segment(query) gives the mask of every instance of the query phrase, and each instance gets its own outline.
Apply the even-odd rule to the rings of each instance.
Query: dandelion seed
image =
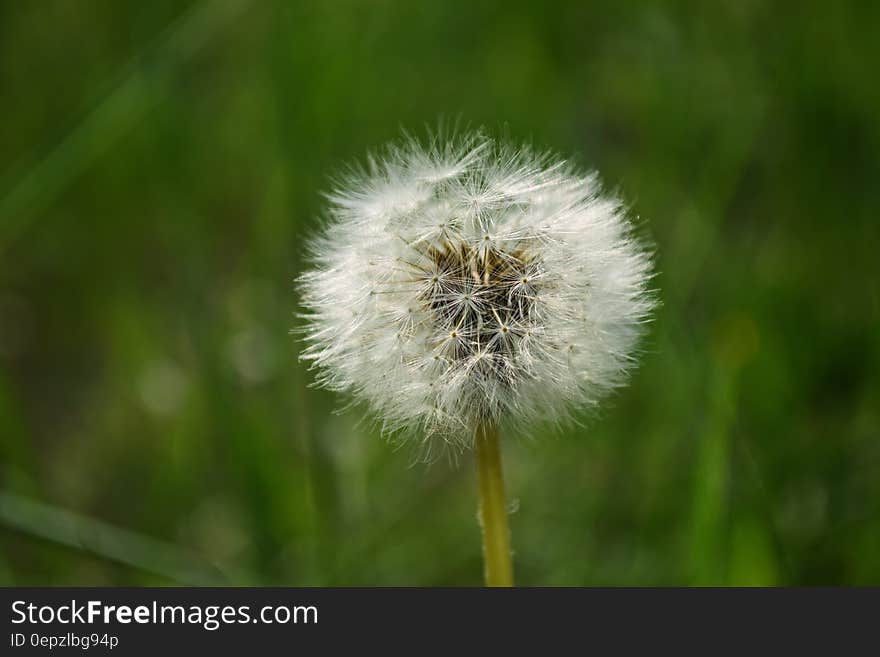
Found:
[[[321,380],[333,389],[348,391],[366,403],[387,431],[406,430],[459,446],[471,443],[474,429],[482,421],[521,423],[565,420],[578,407],[595,405],[603,395],[625,381],[643,324],[654,304],[647,288],[651,273],[651,259],[633,235],[621,202],[603,194],[596,178],[530,149],[495,143],[480,134],[425,148],[410,139],[371,159],[369,169],[353,173],[330,195],[329,225],[311,245],[314,267],[301,278],[303,305],[308,310],[305,358],[323,371]],[[435,356],[448,360],[442,369],[425,365]],[[493,367],[472,366],[476,357],[492,360]],[[391,336],[408,336],[406,341],[382,339]]]

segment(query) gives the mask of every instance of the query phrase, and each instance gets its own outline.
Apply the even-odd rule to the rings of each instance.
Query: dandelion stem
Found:
[[[475,447],[479,486],[479,519],[482,530],[485,584],[490,587],[513,587],[513,572],[509,529],[505,496],[498,427],[494,424],[482,423],[476,432]]]

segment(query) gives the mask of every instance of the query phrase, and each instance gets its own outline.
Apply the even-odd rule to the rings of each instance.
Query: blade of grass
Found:
[[[206,563],[196,555],[177,547],[110,524],[50,505],[34,501],[12,493],[0,492],[0,524],[16,531],[89,553],[102,558],[165,577],[179,584],[208,586],[230,584],[230,578],[216,568]]]
[[[129,71],[103,101],[16,182],[9,186],[0,198],[0,254],[25,231],[38,214],[47,208],[93,162],[133,128],[163,97],[162,90],[168,87],[174,72],[180,64],[188,60],[224,27],[231,25],[249,4],[249,0],[208,0],[186,11],[158,36],[155,43],[128,65]]]

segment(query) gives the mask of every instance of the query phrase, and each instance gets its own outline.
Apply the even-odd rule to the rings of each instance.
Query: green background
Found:
[[[313,376],[297,361],[295,280],[331,174],[401,133],[455,118],[554,149],[592,168],[627,199],[657,249],[659,309],[633,382],[580,427],[504,444],[518,580],[526,585],[880,584],[880,294],[878,290],[880,179],[880,2],[503,2],[154,2],[4,1],[0,12],[0,584],[100,584],[467,585],[480,583],[481,563],[472,458],[419,464],[408,449],[393,449],[354,411],[335,413],[347,400],[308,386]]]

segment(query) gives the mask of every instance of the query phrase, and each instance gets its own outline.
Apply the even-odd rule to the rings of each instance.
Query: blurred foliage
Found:
[[[304,239],[315,226],[330,173],[400,133],[455,116],[555,149],[595,168],[628,199],[657,248],[661,307],[632,384],[580,428],[505,444],[519,583],[529,585],[880,584],[880,228],[880,86],[876,81],[880,3],[686,2],[326,2],[41,0],[0,4],[0,317],[0,584],[163,584],[226,581],[236,584],[337,585],[476,584],[482,572],[471,457],[413,466],[411,452],[393,449],[353,412],[334,413],[345,400],[308,387],[312,375],[297,362],[294,279],[302,265]]]

